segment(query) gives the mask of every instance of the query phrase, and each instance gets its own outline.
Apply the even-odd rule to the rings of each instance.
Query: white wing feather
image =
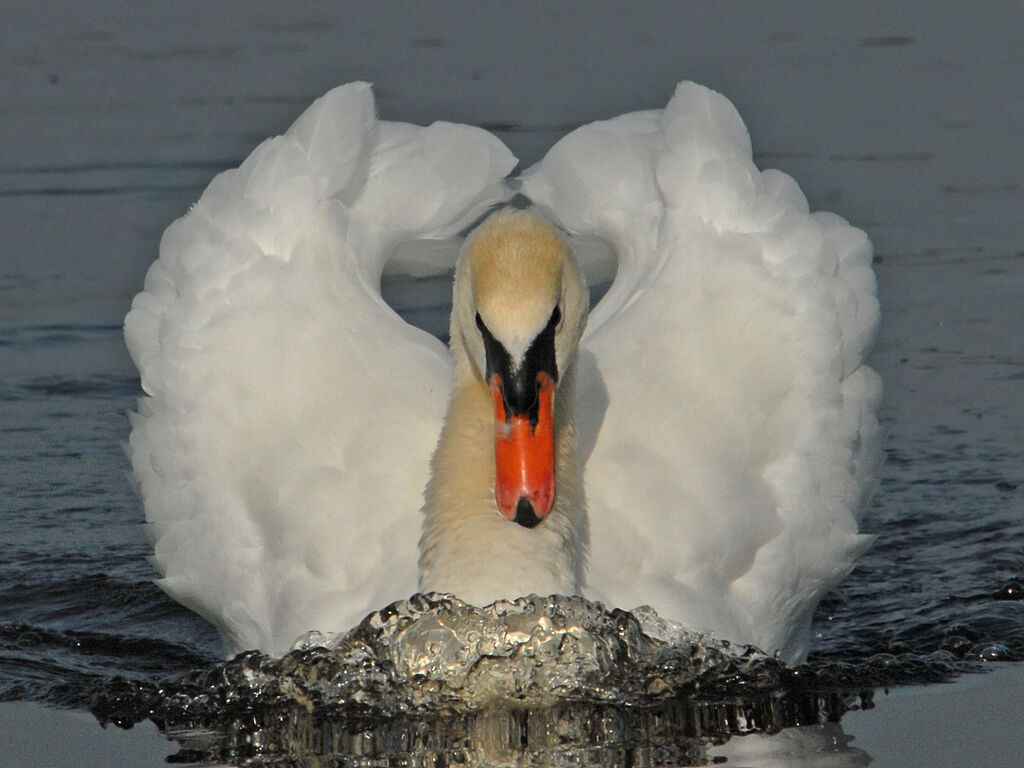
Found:
[[[864,363],[879,323],[869,240],[837,216],[810,212],[794,180],[777,171],[759,172],[752,162],[749,134],[726,98],[692,83],[682,83],[664,112],[637,113],[582,127],[558,143],[542,162],[524,174],[523,192],[569,231],[600,235],[615,245],[620,271],[607,295],[593,313],[581,349],[579,413],[590,524],[589,594],[619,607],[649,604],[668,618],[798,660],[806,653],[811,615],[819,599],[849,571],[872,537],[857,534],[858,521],[874,487],[881,452],[876,413],[881,381]]]
[[[392,244],[408,238],[451,237],[507,194],[501,181],[516,162],[501,142],[482,130],[449,124],[420,127],[376,121],[369,85],[353,84],[335,89],[314,103],[285,135],[264,141],[240,167],[217,176],[192,211],[167,229],[156,261],[126,320],[125,336],[146,393],[134,418],[129,453],[144,500],[163,588],[219,627],[228,653],[250,647],[281,654],[305,630],[346,630],[369,611],[414,592],[422,496],[450,385],[450,361],[442,343],[402,321],[381,299],[378,279]]]

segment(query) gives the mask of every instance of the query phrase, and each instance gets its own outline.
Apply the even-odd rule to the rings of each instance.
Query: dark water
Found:
[[[835,720],[867,690],[897,683],[934,681],[994,660],[1024,661],[1024,314],[1023,158],[1017,146],[1024,131],[1024,16],[1013,2],[935,14],[923,1],[885,10],[874,5],[791,3],[745,9],[682,5],[566,5],[558,15],[532,3],[513,11],[467,5],[429,14],[414,4],[320,7],[228,4],[193,8],[187,21],[169,10],[106,2],[88,12],[71,2],[8,9],[0,75],[5,117],[0,138],[0,698],[75,707],[115,707],[127,721],[153,709],[149,683],[210,668],[220,657],[214,631],[154,587],[141,515],[121,449],[139,383],[122,344],[120,324],[165,226],[196,198],[215,171],[238,163],[257,141],[284,128],[310,100],[335,84],[357,78],[374,80],[383,117],[425,122],[439,117],[491,126],[527,164],[568,129],[592,119],[663,104],[677,79],[691,78],[727,93],[749,124],[759,163],[793,173],[814,206],[836,210],[870,233],[875,245],[884,327],[872,364],[886,381],[887,462],[863,529],[880,535],[857,569],[818,609],[814,651],[801,679],[773,677],[758,693],[792,693],[797,719],[752,720],[770,729],[811,719]],[[736,714],[653,707],[621,728],[657,744],[664,730],[691,733],[698,723],[737,723]],[[411,317],[434,288],[404,291]],[[528,727],[508,712],[490,725],[502,732]],[[401,744],[438,738],[412,723]],[[589,723],[626,717],[595,703]],[[730,674],[707,685],[728,698]],[[186,676],[179,686],[191,696],[201,684]],[[803,709],[801,692],[826,690]],[[111,675],[136,681],[107,687]]]

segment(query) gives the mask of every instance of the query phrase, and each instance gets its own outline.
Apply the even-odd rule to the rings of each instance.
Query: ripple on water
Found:
[[[59,375],[35,377],[0,382],[0,400],[11,401],[34,400],[48,400],[52,398],[82,398],[123,400],[124,398],[142,394],[137,377],[96,374],[97,375],[75,376]]]

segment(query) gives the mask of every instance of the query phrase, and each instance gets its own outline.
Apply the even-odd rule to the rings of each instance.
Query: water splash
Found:
[[[445,595],[418,595],[373,613],[347,635],[307,634],[280,660],[250,651],[222,664],[157,683],[117,678],[98,692],[91,708],[99,720],[125,726],[149,718],[185,747],[181,758],[282,766],[299,755],[329,760],[315,765],[422,764],[430,754],[442,762],[492,763],[514,753],[525,764],[601,764],[625,750],[638,765],[642,754],[687,765],[730,735],[836,721],[851,707],[870,706],[871,691],[826,686],[809,667],[792,669],[754,648],[740,647],[692,633],[649,610],[611,610],[579,597],[528,597],[477,608]]]

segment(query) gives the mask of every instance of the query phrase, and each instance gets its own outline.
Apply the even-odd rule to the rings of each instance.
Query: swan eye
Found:
[[[481,332],[485,331],[485,326],[479,313],[477,312],[475,316],[475,321],[476,325]]]
[[[557,329],[560,324],[562,317],[560,306],[556,305],[553,311],[550,319],[548,325],[550,328]]]

